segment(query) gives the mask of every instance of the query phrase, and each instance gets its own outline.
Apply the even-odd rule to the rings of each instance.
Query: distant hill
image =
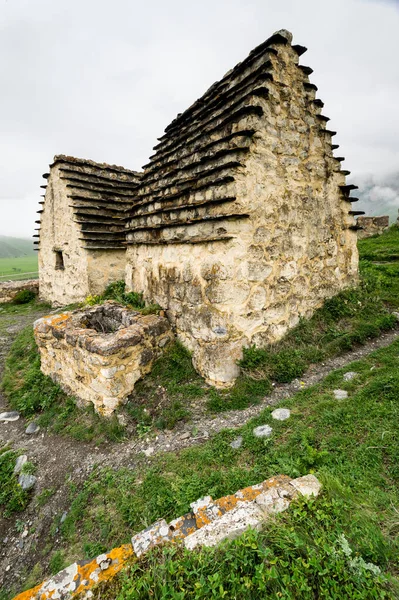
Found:
[[[5,236],[0,235],[0,258],[11,258],[35,255],[33,241],[29,239],[23,238],[17,238]]]

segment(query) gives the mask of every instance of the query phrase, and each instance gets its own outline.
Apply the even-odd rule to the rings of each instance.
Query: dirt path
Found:
[[[319,382],[330,372],[364,356],[377,349],[387,346],[399,337],[399,329],[385,334],[354,351],[312,367],[301,379],[305,386],[296,381],[289,384],[278,385],[260,404],[241,411],[231,411],[212,417],[206,414],[204,406],[200,404],[195,405],[191,422],[179,425],[172,431],[161,432],[145,439],[133,438],[121,443],[105,443],[99,448],[93,443],[84,443],[62,436],[44,432],[31,436],[25,433],[27,423],[22,417],[17,421],[9,423],[0,423],[0,445],[8,443],[15,449],[23,451],[37,466],[37,480],[34,497],[25,511],[9,519],[0,518],[0,587],[8,588],[15,585],[19,590],[33,566],[40,561],[49,538],[49,531],[55,517],[62,514],[69,506],[69,479],[76,483],[83,482],[95,465],[108,466],[115,468],[136,466],[138,462],[149,461],[149,456],[166,451],[177,451],[185,447],[201,443],[222,429],[240,427],[248,420],[259,414],[266,406],[275,404],[291,396],[299,390]],[[0,379],[4,366],[4,360],[10,346],[18,331],[41,315],[37,312],[19,316],[0,313]],[[57,490],[44,507],[37,507],[36,497],[44,490],[50,488]],[[0,392],[0,412],[10,409]],[[24,537],[22,524],[35,532]],[[58,540],[51,538],[53,547],[57,547]]]

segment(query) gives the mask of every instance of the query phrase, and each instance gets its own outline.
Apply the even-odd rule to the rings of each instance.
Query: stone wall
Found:
[[[123,307],[114,302],[109,301],[103,305],[44,317],[35,322],[34,327],[35,338],[41,355],[41,371],[59,384],[67,392],[85,404],[92,403],[99,414],[110,416],[117,406],[125,401],[133,390],[136,381],[151,370],[153,363],[174,338],[167,318],[156,315],[144,316],[140,313]]]
[[[124,278],[126,260],[123,242],[125,238],[125,206],[131,204],[131,197],[139,177],[137,173],[120,167],[61,155],[56,156],[49,172],[43,175],[47,182],[43,187],[46,191],[39,214],[41,215],[37,234],[39,251],[39,270],[41,298],[57,306],[83,301],[87,296],[101,293],[108,284]]]
[[[40,298],[57,306],[61,306],[81,301],[90,294],[88,278],[86,252],[82,249],[79,237],[79,230],[74,222],[74,213],[69,201],[66,185],[58,164],[51,169],[51,176],[48,181],[44,202],[41,215],[40,233],[39,267],[40,289]],[[62,253],[63,267],[57,264],[57,253]]]
[[[203,546],[214,546],[226,539],[234,539],[249,528],[260,529],[263,523],[275,514],[286,510],[292,501],[299,496],[318,496],[322,486],[314,474],[292,479],[281,474],[256,485],[247,487],[233,494],[213,501],[210,495],[191,504],[192,511],[168,524],[164,519],[158,521],[145,530],[133,536],[131,544],[127,544],[100,555],[91,561],[83,561],[74,563],[53,577],[31,589],[16,596],[13,600],[46,600],[60,598],[67,600],[78,597],[87,599],[92,596],[92,589],[97,585],[111,580],[130,563],[155,546],[166,543],[183,543],[188,550]]]
[[[12,302],[18,292],[26,290],[33,291],[37,296],[39,292],[39,280],[26,280],[24,281],[13,281],[0,283],[0,304],[5,303]]]
[[[377,216],[373,217],[359,216],[357,220],[357,224],[360,228],[357,232],[358,238],[362,239],[370,237],[374,235],[380,235],[389,228],[389,216]]]
[[[331,138],[334,133],[326,129],[327,118],[320,114],[323,103],[315,98],[316,87],[308,81],[309,67],[298,67],[298,56],[304,49],[291,45],[290,33],[280,31],[230,72],[185,113],[169,126],[143,176],[129,224],[126,281],[129,288],[143,292],[147,301],[159,303],[166,311],[181,340],[193,353],[195,367],[211,383],[219,386],[230,385],[238,375],[237,361],[242,355],[242,348],[251,344],[265,346],[278,340],[303,317],[309,317],[327,298],[348,287],[356,285],[358,278],[358,260],[354,219],[351,210],[349,192],[354,186],[345,186],[346,171],[340,169],[341,158],[334,158]]]

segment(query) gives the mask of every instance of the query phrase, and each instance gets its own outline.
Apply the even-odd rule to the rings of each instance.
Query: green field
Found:
[[[38,260],[37,255],[32,255],[26,256],[4,258],[0,258],[0,282],[11,280],[29,279],[38,277]]]

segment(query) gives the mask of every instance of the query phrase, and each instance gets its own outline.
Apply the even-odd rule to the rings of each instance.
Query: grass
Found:
[[[361,284],[356,288],[347,290],[329,300],[309,319],[304,319],[279,342],[268,348],[262,349],[252,347],[245,350],[241,363],[242,374],[230,390],[217,390],[206,385],[193,368],[190,353],[177,343],[157,361],[151,373],[135,386],[135,390],[125,408],[120,410],[125,414],[127,427],[120,425],[116,419],[106,420],[97,416],[91,408],[78,409],[73,399],[66,396],[58,386],[40,373],[40,361],[30,328],[21,333],[14,344],[7,360],[3,388],[13,406],[27,416],[40,413],[40,425],[85,441],[123,440],[128,432],[146,435],[157,429],[172,429],[178,422],[190,420],[191,406],[199,402],[211,413],[240,409],[259,403],[272,388],[272,382],[288,382],[295,378],[300,378],[310,365],[340,354],[356,347],[395,327],[397,321],[391,310],[399,308],[399,263],[376,264],[362,259],[360,264]],[[87,300],[91,303],[113,299],[143,311],[157,311],[160,307],[145,307],[141,295],[133,292],[127,294],[124,282],[116,282],[107,288],[103,295]],[[386,252],[399,247],[399,229],[394,226],[385,235],[360,242],[360,252],[363,257],[363,244],[370,256],[371,248],[386,248]]]
[[[149,467],[140,463],[135,470],[96,469],[82,487],[71,487],[71,507],[61,529],[62,543],[81,557],[86,556],[91,548],[102,551],[128,541],[133,532],[141,530],[159,518],[172,519],[188,511],[190,503],[205,494],[217,498],[280,473],[295,477],[314,472],[324,484],[324,490],[320,498],[309,503],[299,503],[261,533],[220,549],[187,555],[179,550],[158,550],[135,566],[121,578],[114,596],[103,590],[101,598],[202,598],[219,597],[256,598],[260,592],[283,598],[395,598],[399,592],[396,579],[399,569],[399,340],[392,345],[329,375],[323,383],[300,392],[283,404],[292,410],[291,418],[285,422],[272,421],[269,408],[239,430],[225,430],[203,445],[184,450],[177,454],[162,454],[152,459]],[[267,423],[273,426],[273,437],[266,439],[254,438],[253,427]],[[393,580],[388,584],[364,568],[364,562],[377,565],[384,578]],[[348,390],[349,398],[338,402],[332,392],[337,387]],[[234,451],[229,445],[238,434],[244,438],[242,447]],[[350,369],[358,374],[352,381],[346,382],[342,375]],[[239,570],[233,556],[241,552],[244,559]],[[344,554],[345,539],[353,551],[351,557]],[[187,596],[178,596],[182,589],[190,591]],[[202,591],[195,586],[205,578]],[[207,574],[215,578],[213,588]],[[224,596],[214,595],[221,588]]]
[[[0,282],[2,281],[28,279],[34,279],[38,277],[38,259],[36,255],[30,256],[10,257],[4,258],[0,258]],[[29,273],[28,275],[24,275],[25,273]]]
[[[375,236],[358,241],[358,246],[360,254],[363,260],[376,261],[392,261],[399,260],[399,249],[398,244],[399,228],[396,224],[391,226],[389,230],[380,236]]]
[[[67,434],[80,441],[91,441],[95,439],[97,444],[107,440],[118,441],[124,437],[124,429],[115,418],[105,419],[98,416],[91,407],[84,409],[78,408],[73,398],[66,395],[58,385],[40,372],[40,359],[34,339],[32,327],[28,326],[19,333],[6,360],[5,370],[2,383],[2,388],[7,396],[11,407],[19,411],[26,417],[39,415],[36,421],[41,427],[49,427],[53,432]]]
[[[4,446],[0,448],[0,510],[3,517],[10,517],[13,513],[23,511],[29,502],[30,496],[29,492],[22,490],[18,483],[18,476],[13,473],[18,456],[18,452],[14,451],[8,446]]]

